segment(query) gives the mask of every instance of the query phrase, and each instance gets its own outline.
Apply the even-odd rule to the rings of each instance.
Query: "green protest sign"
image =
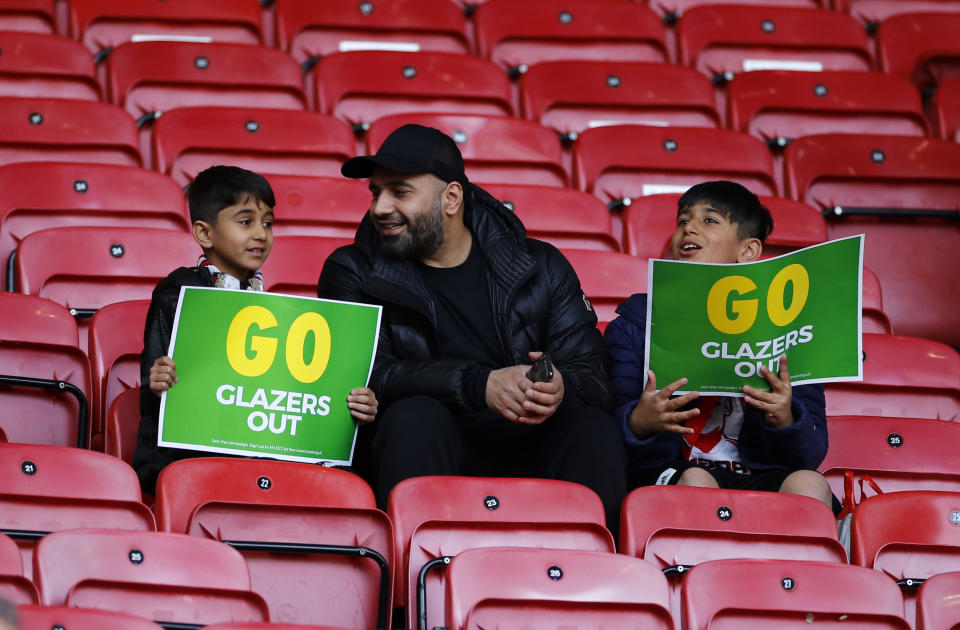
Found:
[[[813,246],[771,259],[743,264],[714,264],[652,259],[649,270],[645,368],[653,370],[660,387],[686,376],[688,382],[683,391],[697,391],[705,395],[741,396],[744,384],[768,392],[769,385],[758,372],[761,365],[776,373],[780,355],[787,354],[791,384],[862,380],[861,343],[861,287],[863,235]]]
[[[374,306],[265,293],[206,288],[184,287],[181,291],[169,353],[176,364],[178,381],[161,399],[159,446],[309,462],[325,461],[350,465],[357,431],[345,400],[350,390],[367,384],[375,355],[381,308]]]

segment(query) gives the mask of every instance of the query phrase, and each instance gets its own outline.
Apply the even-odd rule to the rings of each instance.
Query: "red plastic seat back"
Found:
[[[14,605],[33,604],[39,603],[39,593],[36,587],[29,578],[24,575],[20,549],[14,541],[6,535],[0,533],[0,597]]]
[[[6,31],[0,34],[0,88],[5,96],[67,98],[96,101],[100,99],[100,88],[96,79],[93,60],[82,45],[68,38],[39,33]],[[0,28],[5,27],[0,8]]]
[[[104,449],[106,453],[120,459],[132,465],[132,461],[137,442],[137,436],[140,419],[139,402],[140,388],[126,390],[118,394],[112,401],[106,412],[104,434]]]
[[[867,267],[863,267],[862,274],[862,331],[868,333],[893,334],[893,329],[888,316],[884,313],[881,287],[880,282],[875,273]]]
[[[561,144],[555,133],[536,123],[503,116],[492,116],[461,114],[397,114],[382,118],[372,125],[367,135],[367,150],[374,153],[390,133],[404,124],[414,123],[437,128],[455,140],[463,157],[468,178],[477,184],[493,183],[550,186],[566,186],[570,180],[564,168]]]
[[[711,561],[694,568],[686,578],[683,595],[683,611],[686,629],[705,630],[709,628],[739,628],[746,630],[765,628],[801,628],[815,620],[817,625],[831,630],[853,626],[871,630],[906,630],[911,627],[904,618],[903,599],[894,583],[880,573],[838,563],[741,559]]]
[[[90,324],[88,351],[93,372],[94,390],[99,409],[106,415],[116,397],[128,389],[140,389],[140,355],[143,350],[144,327],[150,302],[146,299],[110,304],[97,311]],[[93,433],[103,433],[103,417]]]
[[[446,627],[458,630],[475,630],[492,627],[541,629],[567,627],[574,621],[578,627],[638,627],[669,630],[675,627],[668,609],[669,603],[666,580],[656,569],[643,561],[617,554],[575,550],[498,548],[465,550],[453,559],[448,570]]]
[[[938,88],[933,97],[935,112],[933,120],[940,137],[946,140],[960,141],[960,78],[954,78],[944,81]]]
[[[340,163],[355,154],[355,139],[349,128],[340,121],[317,113],[253,108],[227,107],[190,107],[171,110],[154,123],[153,150],[155,169],[172,176],[181,186],[186,186],[197,173],[212,165],[228,163],[263,174],[282,174],[320,176],[339,175]]]
[[[62,606],[19,606],[18,611],[22,626],[26,628],[51,628],[60,627],[72,630],[159,630],[162,626],[142,617],[105,610],[100,610]]]
[[[290,235],[334,237],[353,239],[360,222],[371,204],[371,194],[365,181],[338,177],[313,177],[286,175],[269,175],[267,178],[273,190],[277,204],[274,212],[280,220],[274,225],[275,247]]]
[[[934,87],[946,80],[960,75],[960,47],[955,34],[960,25],[960,13],[954,12],[936,13],[910,13],[893,16],[883,21],[877,32],[877,55],[880,69],[887,73],[899,76],[911,81],[923,90]]]
[[[940,574],[925,581],[919,589],[917,597],[917,630],[933,630],[939,628],[955,628],[960,622],[960,612],[952,603],[953,599],[960,590],[960,571]]]
[[[491,0],[478,8],[474,16],[479,54],[490,59],[505,69],[524,69],[539,63],[564,59],[584,59],[614,61],[668,61],[663,24],[651,10],[639,3],[598,3],[591,0],[568,0],[561,8],[549,0],[528,0],[518,3],[507,0]]]
[[[601,329],[616,317],[615,308],[632,294],[645,292],[647,288],[648,270],[648,260],[614,252],[568,249],[564,249],[563,253],[575,270],[580,281],[581,288],[596,313]]]
[[[869,28],[875,28],[887,18],[904,13],[936,12],[960,12],[960,4],[953,0],[913,0],[909,3],[905,3],[898,0],[839,0],[834,3],[834,9],[845,11]]]
[[[8,31],[23,31],[53,34],[57,32],[57,24],[54,0],[6,0],[0,8],[0,29]]]
[[[317,285],[319,274],[328,256],[338,248],[353,243],[353,238],[288,235],[276,240],[269,257],[262,267],[267,291],[309,297],[317,297]]]

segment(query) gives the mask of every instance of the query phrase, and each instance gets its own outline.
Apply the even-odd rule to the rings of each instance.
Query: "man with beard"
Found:
[[[585,484],[601,496],[610,526],[615,528],[625,488],[625,457],[618,429],[608,412],[613,400],[608,370],[609,354],[596,327],[597,319],[570,264],[554,246],[527,237],[522,223],[507,207],[468,181],[459,149],[452,139],[435,129],[407,124],[390,134],[375,155],[351,158],[340,169],[347,178],[368,178],[372,201],[352,244],[335,251],[323,266],[317,293],[324,298],[383,305],[384,309],[376,357],[369,385],[380,399],[382,413],[368,429],[374,485],[379,505],[385,510],[390,489],[404,478],[429,475],[523,476],[559,479]],[[552,357],[553,373],[547,380],[535,382],[526,375],[544,350]]]

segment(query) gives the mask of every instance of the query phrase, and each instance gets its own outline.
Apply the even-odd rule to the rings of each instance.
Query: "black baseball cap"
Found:
[[[369,178],[377,165],[399,174],[415,174],[432,173],[445,182],[457,181],[466,186],[468,182],[461,153],[453,139],[437,129],[416,124],[406,124],[393,131],[384,141],[374,156],[358,156],[347,160],[341,167],[341,173],[348,178]]]

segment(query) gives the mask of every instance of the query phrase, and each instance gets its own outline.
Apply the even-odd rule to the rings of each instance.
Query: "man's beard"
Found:
[[[434,254],[443,245],[444,235],[444,228],[441,197],[439,193],[434,199],[429,212],[422,213],[407,221],[406,225],[407,229],[402,233],[397,235],[385,236],[381,233],[380,238],[384,254],[389,258],[396,260],[422,260]]]

